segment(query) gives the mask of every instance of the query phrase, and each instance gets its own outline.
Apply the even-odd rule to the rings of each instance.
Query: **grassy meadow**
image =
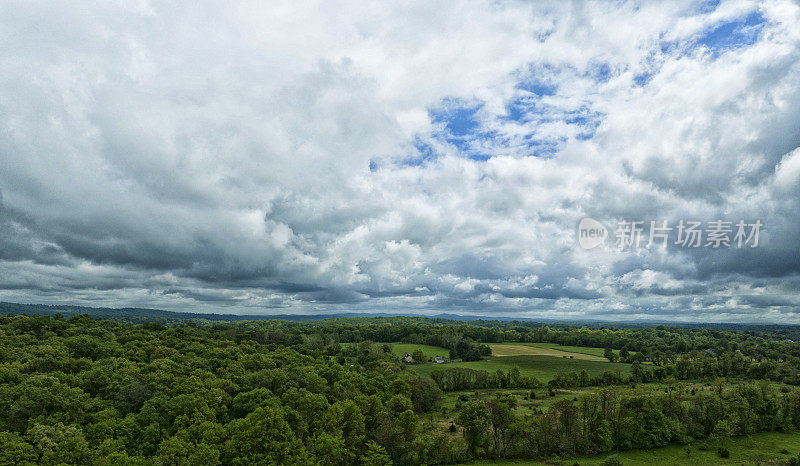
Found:
[[[602,357],[602,349],[585,347],[565,346],[549,343],[503,343],[499,344],[490,344],[493,354],[481,361],[464,362],[460,361],[438,364],[430,362],[408,366],[420,375],[427,375],[436,370],[455,367],[462,367],[493,372],[499,369],[506,371],[517,366],[523,375],[535,377],[543,382],[551,381],[558,373],[585,370],[589,376],[598,376],[607,371],[618,372],[622,374],[628,374],[631,368],[630,364],[611,363]],[[399,357],[407,352],[411,354],[418,349],[422,350],[426,358],[441,356],[448,358],[449,350],[445,348],[421,344],[405,343],[391,343],[392,353]]]
[[[611,363],[605,360],[572,359],[547,355],[518,355],[516,356],[491,356],[482,361],[456,362],[439,365],[435,364],[424,364],[412,365],[411,368],[421,375],[428,375],[435,370],[444,368],[457,367],[462,367],[493,372],[499,369],[506,371],[517,366],[523,375],[534,377],[543,382],[551,380],[558,374],[564,372],[578,372],[585,370],[589,376],[598,376],[607,371],[619,372],[623,374],[629,374],[632,365],[620,363]]]
[[[788,460],[791,455],[797,456],[800,451],[800,432],[787,433],[769,432],[743,437],[701,442],[688,446],[677,445],[645,450],[633,450],[616,453],[624,466],[681,465],[754,465],[768,463],[777,460]],[[565,459],[560,462],[550,458],[547,462],[525,461],[479,461],[467,463],[471,466],[502,466],[539,464],[590,465],[599,465],[613,453],[606,453],[601,455],[587,456]],[[718,453],[719,447],[727,448],[731,455],[727,458],[721,458]]]
[[[391,343],[392,353],[399,357],[406,353],[413,354],[414,351],[420,349],[422,350],[426,358],[432,358],[437,356],[441,356],[448,359],[449,354],[449,350],[445,348],[434,346],[420,344],[402,343]]]

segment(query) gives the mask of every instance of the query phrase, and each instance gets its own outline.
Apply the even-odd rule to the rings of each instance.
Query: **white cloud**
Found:
[[[797,150],[800,140],[800,7],[789,1],[732,2],[706,12],[692,1],[663,4],[518,3],[504,2],[373,4],[286,3],[184,8],[161,2],[106,3],[80,8],[19,3],[3,5],[0,52],[5,71],[0,75],[0,232],[0,299],[255,312],[260,308],[300,312],[339,310],[496,313],[548,317],[661,318],[688,309],[701,317],[704,305],[729,307],[731,319],[758,320],[760,304],[730,295],[768,286],[788,320],[797,320],[797,274]],[[575,247],[574,228],[583,215],[613,221],[624,219],[759,218],[767,225],[762,247],[753,251],[582,251]],[[754,43],[714,53],[694,43],[715,27],[758,11],[767,21]],[[430,115],[460,102],[476,104],[475,129],[457,141],[447,138],[448,122],[434,122]],[[493,156],[483,163],[465,156],[478,154]],[[423,148],[433,152],[417,166]],[[736,291],[731,284],[744,282],[749,289]]]

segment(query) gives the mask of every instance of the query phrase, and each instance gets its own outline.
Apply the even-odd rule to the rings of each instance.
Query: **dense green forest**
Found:
[[[136,323],[96,319],[81,315],[71,317],[0,315],[0,464],[290,464],[369,465],[458,463],[480,458],[517,458],[540,459],[700,442],[766,431],[800,430],[800,346],[782,332],[663,327],[617,328],[559,326],[514,322],[447,322],[418,318],[335,319],[310,322],[281,321]],[[492,356],[493,343],[540,343],[602,349],[607,360],[590,360],[599,370],[625,364],[626,370],[605,370],[596,374],[552,369],[546,381],[517,370],[480,370],[500,358]],[[416,364],[406,364],[392,350],[393,342],[447,349],[448,363],[430,362],[418,351]]]

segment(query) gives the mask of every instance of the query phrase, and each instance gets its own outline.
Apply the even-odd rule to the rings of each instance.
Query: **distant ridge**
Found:
[[[0,302],[0,315],[8,314],[46,315],[51,316],[58,314],[68,317],[84,314],[94,317],[130,318],[146,320],[158,319],[176,320],[185,320],[202,319],[216,321],[235,321],[280,319],[301,321],[348,317],[368,317],[391,316],[391,314],[368,314],[354,313],[323,315],[250,315],[182,312],[143,308],[123,308],[91,307],[68,305],[25,304],[5,302]]]
[[[11,314],[40,315],[53,316],[57,314],[67,317],[84,314],[94,318],[105,318],[139,322],[151,321],[158,322],[201,320],[223,322],[265,320],[284,320],[300,322],[322,321],[328,319],[405,317],[443,323],[469,322],[484,326],[505,325],[514,325],[531,326],[540,325],[573,327],[577,326],[619,328],[636,328],[662,326],[688,328],[699,328],[746,331],[785,331],[793,334],[795,339],[800,339],[800,325],[767,323],[762,324],[744,323],[704,323],[657,321],[619,321],[585,320],[573,321],[539,318],[510,317],[500,316],[470,316],[444,313],[428,316],[405,313],[345,313],[305,315],[297,314],[249,315],[218,313],[204,313],[182,312],[143,308],[115,308],[66,305],[28,304],[0,302],[0,315]]]
[[[624,325],[629,324],[624,322],[594,321],[569,321],[541,318],[507,317],[501,316],[474,316],[444,313],[431,316],[403,313],[366,313],[362,312],[323,314],[292,314],[246,315],[237,314],[180,312],[145,308],[124,308],[92,307],[71,305],[24,304],[20,303],[0,302],[0,315],[9,314],[44,315],[53,316],[57,314],[67,317],[84,314],[94,317],[105,318],[117,318],[135,320],[193,320],[200,319],[214,321],[284,320],[297,321],[312,321],[345,318],[375,318],[408,317],[441,321],[488,322],[518,322],[593,326]],[[631,323],[637,326],[656,325],[660,323]]]
[[[394,317],[409,314],[389,313],[351,313],[317,314],[306,315],[298,314],[248,315],[220,313],[204,313],[180,312],[146,308],[124,308],[92,307],[72,305],[27,304],[6,302],[0,302],[0,315],[9,314],[42,315],[53,316],[57,314],[67,317],[84,314],[94,317],[102,317],[147,320],[190,320],[201,319],[213,321],[232,321],[271,320],[275,319],[297,321],[310,321],[340,318],[373,317]],[[411,316],[422,318],[471,321],[480,320],[514,320],[510,318],[478,316],[464,316],[452,314],[441,314],[434,316]]]

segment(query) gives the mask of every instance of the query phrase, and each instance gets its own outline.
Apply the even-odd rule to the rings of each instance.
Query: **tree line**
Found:
[[[781,340],[779,334],[739,331],[657,328],[636,329],[562,328],[492,324],[487,326],[409,318],[339,319],[329,322],[219,322],[135,323],[75,317],[0,315],[0,464],[288,464],[363,465],[455,463],[475,458],[535,458],[657,446],[764,431],[800,429],[800,396],[797,385],[797,344]],[[470,353],[481,358],[492,341],[538,341],[589,342],[618,351],[626,347],[632,365],[631,376],[561,373],[546,385],[515,370],[490,372],[445,367],[423,378],[393,356],[389,342],[425,343],[448,348],[463,358]],[[517,407],[518,398],[505,390],[580,387],[600,388],[522,415]],[[443,391],[492,389],[458,402],[451,429],[441,424]],[[631,385],[656,381],[667,385],[665,393],[637,392]],[[682,389],[680,380],[704,380],[705,389]]]

